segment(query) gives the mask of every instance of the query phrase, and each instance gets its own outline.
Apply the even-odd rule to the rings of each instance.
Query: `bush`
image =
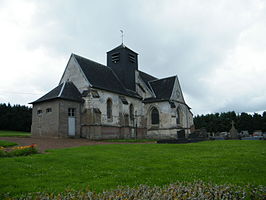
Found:
[[[38,151],[35,144],[31,144],[33,145],[25,146],[14,147],[11,149],[6,149],[2,147],[1,149],[0,147],[0,157],[10,157],[21,156],[25,156],[38,153]]]

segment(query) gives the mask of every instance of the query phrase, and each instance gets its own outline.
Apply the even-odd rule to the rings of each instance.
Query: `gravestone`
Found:
[[[181,131],[177,131],[177,139],[185,139],[185,130],[179,130]]]
[[[232,123],[231,121],[232,126],[229,132],[229,135],[230,139],[239,139],[239,135],[237,130],[234,125],[235,124],[233,120]]]

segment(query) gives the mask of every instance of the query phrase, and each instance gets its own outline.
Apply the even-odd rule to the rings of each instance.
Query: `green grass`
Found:
[[[30,137],[31,135],[31,133],[29,132],[16,131],[0,130],[0,137]]]
[[[259,185],[266,185],[266,181],[265,177],[266,171],[266,145],[265,141],[209,141],[205,142],[186,144],[115,144],[105,145],[85,146],[74,148],[51,150],[46,154],[38,154],[25,157],[7,158],[0,158],[0,196],[9,192],[13,195],[18,195],[22,193],[41,191],[46,192],[58,192],[63,191],[67,188],[82,190],[88,187],[94,191],[100,191],[115,188],[119,185],[135,186],[140,184],[153,185],[163,185],[180,181],[191,182],[195,180],[200,180],[217,184],[225,184],[229,183],[237,185],[244,185],[248,184]]]
[[[0,141],[0,147],[9,147],[17,145],[17,143],[7,141],[1,140]]]

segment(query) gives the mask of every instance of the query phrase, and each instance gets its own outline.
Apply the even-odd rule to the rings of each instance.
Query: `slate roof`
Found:
[[[79,102],[83,101],[82,100],[82,96],[76,87],[72,82],[65,82],[63,83],[62,83],[52,90],[37,100],[31,103],[32,104],[38,103],[50,100],[57,99],[62,99],[74,101]]]
[[[126,49],[136,54],[138,54],[123,44],[122,44],[113,49],[107,52],[107,53],[112,51],[122,49]]]
[[[154,102],[161,101],[170,100],[171,95],[173,90],[174,84],[176,77],[177,76],[172,76],[174,77],[163,78],[165,79],[160,79],[149,81],[149,83],[153,90],[156,96],[156,98],[148,98],[143,100],[143,102],[147,103],[150,102]]]
[[[90,60],[86,58],[73,54],[75,57],[85,75],[92,87],[109,91],[125,95],[132,96],[140,98],[140,96],[136,93],[135,92],[126,90],[125,88],[119,79],[110,67],[105,66],[96,62]]]
[[[140,71],[139,70],[139,74],[141,78],[145,83],[148,87],[150,89],[152,89],[149,84],[149,81],[155,80],[159,79],[157,78],[152,76],[144,72]]]

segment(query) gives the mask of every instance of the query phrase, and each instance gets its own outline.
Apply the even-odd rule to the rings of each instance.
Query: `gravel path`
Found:
[[[65,148],[70,147],[74,147],[90,145],[112,144],[128,144],[130,143],[120,142],[114,142],[94,141],[90,141],[92,140],[77,138],[79,139],[63,138],[32,138],[12,137],[0,137],[0,140],[4,140],[14,142],[18,144],[19,146],[26,145],[37,144],[37,148],[42,152],[49,149]]]

